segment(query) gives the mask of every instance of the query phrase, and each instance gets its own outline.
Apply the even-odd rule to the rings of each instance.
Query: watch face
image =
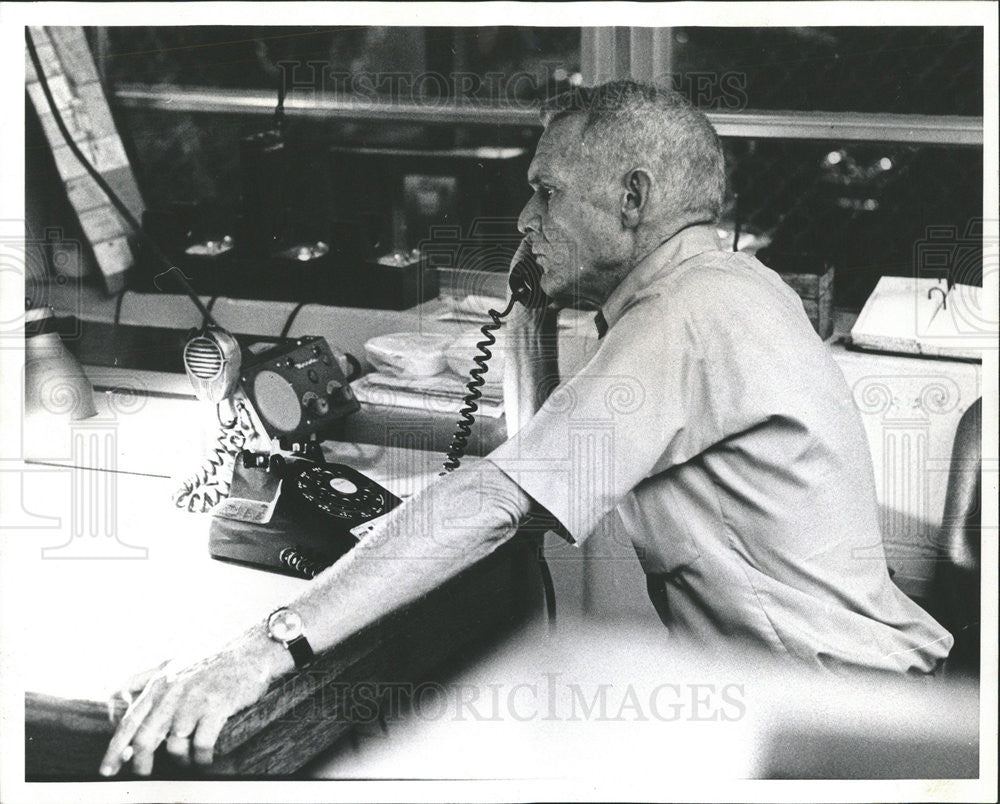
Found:
[[[303,634],[303,624],[300,616],[295,612],[285,607],[273,613],[270,617],[268,623],[268,631],[271,638],[284,642],[288,642]]]

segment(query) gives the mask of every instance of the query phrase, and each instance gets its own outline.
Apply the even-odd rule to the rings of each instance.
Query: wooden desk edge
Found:
[[[294,773],[353,728],[356,714],[344,708],[343,690],[360,683],[399,690],[399,685],[419,684],[458,665],[498,637],[508,633],[541,609],[542,595],[538,565],[538,540],[522,534],[417,602],[369,626],[319,658],[309,670],[283,678],[257,703],[231,717],[219,738],[211,776],[279,776]],[[96,780],[97,768],[114,728],[106,702],[68,700],[30,691],[25,694],[25,772],[27,781]],[[158,757],[156,774],[160,778],[192,777],[191,771],[181,771]]]

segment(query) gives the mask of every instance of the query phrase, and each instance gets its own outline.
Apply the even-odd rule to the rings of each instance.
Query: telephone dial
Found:
[[[346,465],[325,462],[318,442],[309,440],[301,451],[286,455],[242,452],[237,461],[230,497],[215,509],[210,530],[210,552],[213,557],[310,579],[354,548],[371,522],[383,516],[401,503],[400,499],[374,481]],[[484,338],[477,346],[480,352],[470,373],[469,391],[444,468],[446,472],[458,467],[467,442],[491,353],[489,347],[496,342],[492,334],[518,303],[533,309],[549,303],[540,288],[540,269],[523,242],[509,280],[512,298],[504,311],[489,310],[492,321],[482,327]],[[246,500],[243,494],[256,494],[261,500]]]
[[[316,442],[311,442],[305,451],[288,457],[243,451],[237,460],[230,498],[219,505],[214,512],[210,533],[210,552],[213,557],[304,578],[311,578],[346,554],[360,540],[356,528],[382,516],[400,504],[400,499],[368,477],[346,465],[326,462]],[[273,509],[265,500],[248,500],[241,497],[244,492],[266,497],[278,495]]]

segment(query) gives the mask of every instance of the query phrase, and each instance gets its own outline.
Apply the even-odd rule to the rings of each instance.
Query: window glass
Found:
[[[504,26],[449,28],[415,27],[308,27],[184,26],[149,28],[103,28],[90,34],[100,42],[105,77],[112,86],[131,84],[164,84],[242,89],[276,88],[283,73],[292,92],[318,92],[411,101],[458,97],[465,100],[496,103],[540,100],[553,90],[579,78],[580,28],[535,28]]]
[[[529,105],[580,80],[580,28],[241,27],[105,28],[87,32],[111,88],[142,83],[274,91],[284,69],[294,92],[359,93],[370,97],[427,103],[450,97],[476,103]],[[836,267],[835,295],[839,306],[859,310],[880,275],[912,273],[916,250],[932,227],[949,227],[961,235],[981,217],[982,149],[866,142],[730,138],[724,140],[731,188],[726,222],[753,232],[786,255],[821,252]],[[690,28],[670,30],[674,80],[698,102],[699,76],[727,76],[725,96],[710,95],[706,108],[733,109],[733,88],[739,89],[737,109],[981,115],[983,42],[981,30],[966,28]],[[345,180],[350,148],[456,151],[483,147],[520,149],[530,157],[539,133],[537,126],[453,125],[444,114],[439,124],[373,120],[361,114],[349,118],[289,117],[286,195],[297,203],[292,219],[306,231],[328,238],[328,222],[344,217],[343,205],[383,204],[387,232],[382,245],[411,246],[415,236],[398,225],[419,195],[413,182],[435,187],[450,176],[471,194],[478,179],[465,176],[463,163],[406,174],[398,165],[385,167],[385,174]],[[239,140],[272,125],[269,115],[137,108],[113,102],[114,112],[149,207],[198,203],[226,230],[239,215],[246,170],[240,164]],[[483,207],[484,193],[452,205],[474,215],[485,210],[509,220],[509,229],[529,192],[517,159]]]
[[[673,74],[686,90],[696,88],[695,76],[727,76],[726,93],[702,92],[699,105],[732,108],[734,87],[742,85],[742,96],[735,105],[750,109],[965,115],[983,115],[983,35],[981,27],[888,27],[675,28],[672,35]]]
[[[911,275],[924,269],[918,264],[921,247],[933,231],[952,230],[958,243],[982,218],[982,149],[940,147],[887,143],[728,138],[724,140],[729,183],[727,222],[740,221],[741,228],[771,245],[771,255],[781,254],[791,266],[817,259],[828,261],[835,269],[834,295],[837,306],[859,311],[881,275]],[[982,284],[982,263],[967,266],[962,281],[969,284]]]

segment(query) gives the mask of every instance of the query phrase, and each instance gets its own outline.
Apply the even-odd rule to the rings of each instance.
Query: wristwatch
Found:
[[[270,614],[267,623],[267,634],[270,639],[280,643],[289,650],[297,669],[302,669],[308,666],[313,660],[315,655],[305,635],[302,619],[298,613],[286,607],[282,607]]]

